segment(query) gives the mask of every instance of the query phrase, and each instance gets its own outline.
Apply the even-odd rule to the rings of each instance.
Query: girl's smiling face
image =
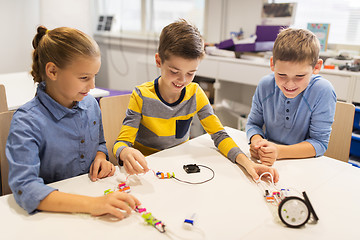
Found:
[[[75,101],[81,101],[84,97],[88,95],[89,91],[95,87],[95,76],[98,72],[100,68],[101,64],[101,60],[100,56],[98,57],[88,57],[90,58],[81,57],[77,58],[64,68],[59,68],[52,63],[47,63],[47,75],[50,80],[51,81],[47,81],[46,90],[47,93],[60,104],[66,107],[71,107]]]
[[[294,98],[306,89],[310,81],[312,74],[318,74],[321,68],[322,64],[322,60],[320,58],[314,68],[310,64],[305,62],[301,63],[286,61],[277,60],[275,65],[273,62],[273,57],[271,57],[270,62],[271,70],[274,72],[276,84],[287,98]]]

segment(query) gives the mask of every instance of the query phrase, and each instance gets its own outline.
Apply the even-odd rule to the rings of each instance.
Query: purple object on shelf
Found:
[[[232,39],[228,39],[226,40],[225,40],[216,45],[218,47],[216,48],[223,49],[232,49],[230,48],[234,47],[234,43]]]
[[[249,43],[247,44],[236,44],[235,47],[235,52],[251,52],[255,51],[255,43]]]
[[[273,49],[274,41],[275,41],[278,34],[282,28],[286,28],[286,26],[274,26],[262,25],[258,25],[256,31],[256,35],[257,37],[255,43],[241,44],[235,44],[234,48],[236,52],[255,52],[266,51],[270,51]]]
[[[236,44],[234,49],[235,49],[236,52],[253,52],[268,51],[272,50],[274,43],[274,41],[266,41],[262,42],[258,42],[246,44]]]
[[[233,39],[228,39],[223,41],[216,45],[217,48],[222,49],[233,50],[236,52],[252,52],[267,51],[271,51],[273,48],[274,42],[276,39],[278,34],[282,28],[286,28],[288,26],[280,26],[262,25],[258,25],[256,28],[256,35],[257,37],[254,43],[236,44],[235,45]]]
[[[258,25],[256,31],[256,33],[257,37],[256,42],[273,41],[275,41],[277,37],[278,34],[282,28],[286,28],[286,26],[276,26],[262,25]]]

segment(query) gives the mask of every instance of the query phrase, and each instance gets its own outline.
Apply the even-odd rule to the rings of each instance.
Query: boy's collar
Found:
[[[154,85],[155,91],[158,97],[165,105],[170,106],[172,107],[177,105],[184,99],[186,91],[186,87],[183,88],[181,92],[181,94],[179,98],[176,102],[172,103],[171,104],[165,101],[162,97],[159,90],[159,82],[158,82],[161,77],[160,75],[159,77],[154,80]]]

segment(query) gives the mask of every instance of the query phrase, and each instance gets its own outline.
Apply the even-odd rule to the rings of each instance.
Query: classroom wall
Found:
[[[40,15],[40,0],[0,0],[0,24],[1,29],[0,48],[0,74],[21,71],[27,71],[30,69],[31,61],[31,53],[32,49],[31,42],[34,34],[33,27],[39,23]]]
[[[157,46],[152,44],[154,35],[143,41],[138,47],[133,47],[132,43],[128,44],[129,40],[125,39],[110,40],[110,37],[97,37],[103,56],[101,69],[96,79],[96,85],[99,87],[109,88],[119,90],[131,90],[137,85],[143,82],[152,80],[158,76],[159,72],[156,68],[154,61],[154,56]],[[222,40],[229,38],[231,31],[238,31],[241,27],[247,36],[255,33],[256,25],[261,24],[261,7],[264,0],[208,0],[206,12],[206,26],[203,34],[207,42],[217,43]]]
[[[31,43],[36,31],[37,26],[41,24],[51,29],[56,27],[65,26],[75,27],[91,35],[94,28],[92,24],[91,10],[94,3],[92,0],[39,0],[0,0],[0,24],[1,29],[0,48],[0,74],[24,71],[30,71],[32,62],[32,47]]]
[[[0,0],[0,15],[2,34],[0,41],[1,50],[0,69],[0,74],[5,73],[24,71],[31,71],[31,57],[32,49],[31,42],[36,31],[36,27],[41,24],[51,29],[56,27],[65,26],[77,28],[92,36],[96,23],[93,13],[95,4],[94,0],[61,0]],[[157,43],[146,39],[140,43],[141,47],[122,45],[122,40],[118,39],[110,45],[99,41],[102,52],[102,67],[96,81],[96,86],[124,90],[131,90],[140,83],[151,80],[159,74],[155,66],[151,64],[156,51]],[[229,37],[229,31],[237,31],[242,27],[246,34],[251,35],[255,30],[255,26],[260,23],[260,15],[262,0],[208,0],[206,19],[207,24],[204,33],[207,42],[218,42]]]
[[[86,33],[92,36],[94,27],[93,28],[92,21],[91,10],[94,4],[92,0],[40,0],[40,22],[45,26],[50,29],[63,26],[76,28]]]

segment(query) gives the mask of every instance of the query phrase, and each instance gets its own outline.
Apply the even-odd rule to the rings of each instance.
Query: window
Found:
[[[194,24],[199,28],[200,32],[203,32],[204,26],[205,4],[205,0],[130,0],[132,1],[124,0],[96,0],[97,12],[99,19],[103,16],[109,16],[113,18],[110,32],[119,32],[147,34],[160,33],[163,27],[176,20],[183,18]]]
[[[297,2],[297,3],[294,27],[301,28],[307,28],[307,23],[330,23],[330,29],[328,43],[341,44],[360,45],[360,0],[325,0],[321,1],[307,0],[287,1],[281,0],[276,0],[268,2],[271,3]]]
[[[112,19],[111,32],[141,32],[141,0],[133,0],[129,1],[123,0],[97,0],[97,7],[99,19],[103,16],[109,16],[113,17]]]

